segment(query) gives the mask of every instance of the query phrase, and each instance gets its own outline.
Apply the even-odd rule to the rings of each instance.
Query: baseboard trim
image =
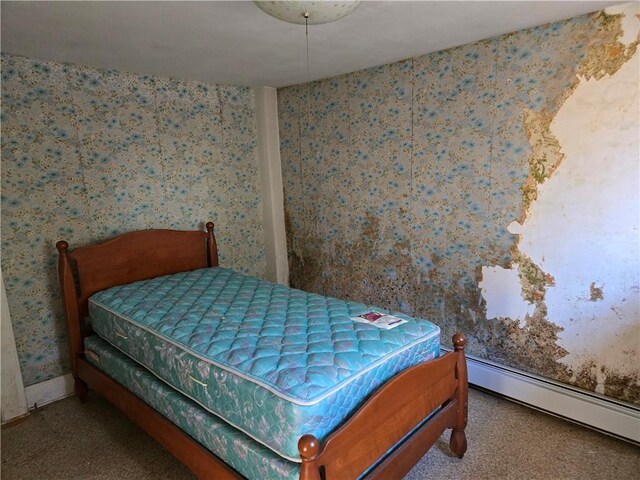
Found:
[[[71,374],[66,374],[37,384],[31,385],[25,388],[25,393],[28,410],[32,410],[72,395],[74,390],[74,382]]]
[[[27,411],[26,413],[12,418],[1,423],[1,428],[3,429],[12,427],[23,422],[30,417],[30,412]]]
[[[509,398],[526,405],[629,441],[640,444],[640,408],[597,394],[572,387],[567,385],[471,356],[467,357],[469,383]]]

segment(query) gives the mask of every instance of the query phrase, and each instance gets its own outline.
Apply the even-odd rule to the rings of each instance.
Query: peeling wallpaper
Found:
[[[64,238],[73,247],[108,238],[122,232],[147,228],[195,229],[211,218],[215,223],[221,264],[253,275],[264,276],[265,266],[260,181],[256,152],[254,97],[250,88],[230,87],[127,74],[2,54],[2,268],[24,382],[27,386],[69,372],[64,322],[57,281],[55,242]]]
[[[640,359],[638,217],[638,61],[637,5],[579,17],[400,62],[277,91],[291,284],[295,287],[334,296],[366,302],[430,319],[441,326],[445,343],[457,329],[469,336],[468,353],[630,402],[640,403],[639,367]]]

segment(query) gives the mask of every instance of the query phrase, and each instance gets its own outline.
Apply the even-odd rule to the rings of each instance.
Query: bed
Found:
[[[464,335],[453,336],[454,351],[439,355],[439,329],[431,323],[397,314],[408,321],[388,331],[350,320],[372,307],[279,286],[219,266],[213,222],[206,223],[206,231],[145,230],[127,233],[101,243],[69,250],[68,242],[58,241],[60,285],[64,304],[76,396],[84,401],[90,388],[111,402],[202,479],[273,478],[310,480],[402,478],[447,429],[452,429],[449,448],[460,458],[466,452],[467,386]]]

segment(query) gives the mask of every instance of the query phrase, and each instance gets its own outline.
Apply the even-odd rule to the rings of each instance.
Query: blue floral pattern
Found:
[[[565,381],[568,376],[555,361],[562,354],[554,343],[557,327],[538,322],[539,329],[520,328],[508,319],[488,321],[479,286],[482,266],[510,266],[517,251],[517,237],[506,228],[526,214],[523,191],[530,174],[531,144],[523,121],[527,111],[542,115],[557,110],[578,80],[577,73],[591,46],[600,41],[595,34],[602,28],[603,16],[592,14],[329,79],[278,89],[278,102],[282,166],[291,284],[295,288],[362,302],[372,303],[430,320],[441,326],[445,342],[459,329],[468,335],[470,353]]]
[[[128,231],[149,228],[202,229],[202,222],[214,220],[222,264],[253,275],[264,276],[265,266],[259,173],[256,155],[254,96],[250,88],[223,86],[122,73],[2,54],[2,267],[25,386],[63,374],[69,370],[63,315],[57,285],[55,241],[67,239],[72,248]]]

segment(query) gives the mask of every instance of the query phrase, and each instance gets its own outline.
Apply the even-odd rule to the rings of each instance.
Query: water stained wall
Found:
[[[469,353],[628,401],[640,402],[638,387],[638,340],[637,163],[637,131],[632,104],[637,96],[637,34],[629,31],[637,20],[633,6],[620,11],[600,12],[322,81],[278,90],[280,130],[291,283],[295,287],[373,304],[427,318],[441,325],[445,341],[458,329],[469,335]],[[585,257],[598,257],[604,242],[618,264],[626,261],[627,271],[618,281],[609,262],[584,262]],[[581,199],[595,191],[602,204],[595,212],[573,207],[582,203],[572,193],[581,188]],[[626,134],[607,149],[594,149],[612,129]],[[605,120],[601,129],[584,120],[593,109]],[[604,220],[616,212],[615,232]],[[577,148],[586,136],[592,139],[588,149]],[[604,163],[620,165],[603,175]],[[601,88],[589,86],[602,81],[610,83]],[[623,184],[625,195],[616,195]],[[635,80],[628,75],[635,68]]]

